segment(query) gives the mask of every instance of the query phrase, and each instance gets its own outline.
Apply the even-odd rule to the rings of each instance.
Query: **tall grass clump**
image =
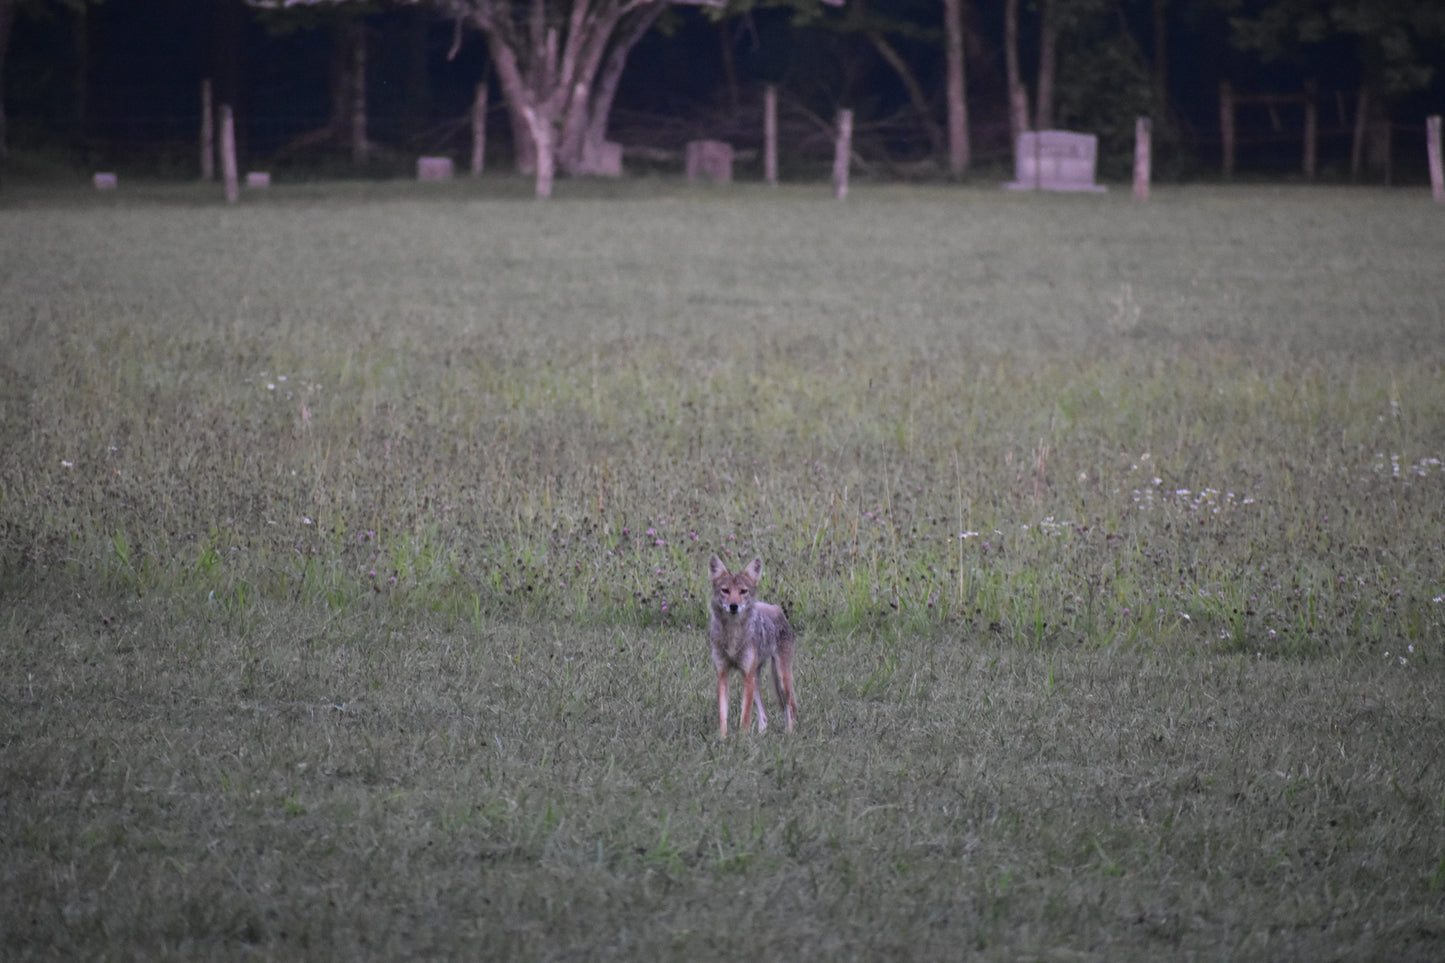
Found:
[[[1357,647],[1400,648],[1439,634],[1442,403],[1439,356],[1429,348],[1436,229],[1420,212],[1386,195],[1176,195],[1148,208],[962,194],[902,199],[882,194],[836,212],[794,195],[550,206],[385,200],[359,209],[310,199],[226,212],[182,206],[5,211],[17,254],[3,313],[8,361],[3,491],[5,579],[12,593],[59,585],[116,596],[166,591],[208,606],[274,599],[586,621],[700,625],[699,568],[708,553],[767,556],[776,593],[806,625],[845,632],[899,621],[910,628],[999,632],[1030,644],[1149,642],[1288,654]],[[630,226],[625,246],[609,235],[618,216]]]

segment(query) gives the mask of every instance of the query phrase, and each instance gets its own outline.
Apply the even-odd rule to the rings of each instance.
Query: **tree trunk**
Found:
[[[944,134],[931,114],[922,87],[905,59],[879,30],[868,30],[866,36],[886,62],[892,67],[902,82],[911,104],[921,123],[929,140],[932,155],[938,157],[944,153]]]
[[[73,43],[75,66],[75,72],[73,78],[74,102],[74,118],[77,137],[84,138],[87,128],[89,109],[89,22],[86,6],[82,4],[74,9],[74,26]]]
[[[1232,83],[1222,80],[1219,86],[1222,151],[1222,175],[1227,180],[1232,178],[1236,161],[1235,126],[1235,108]]]
[[[718,22],[719,48],[723,71],[727,106],[730,118],[736,119],[740,113],[741,102],[737,69],[732,40],[731,22],[725,19]]]
[[[778,176],[777,139],[777,87],[769,83],[764,90],[764,177],[766,183],[776,185]]]
[[[520,173],[536,175],[536,195],[540,198],[550,197],[555,171],[556,150],[554,142],[561,101],[556,96],[552,79],[556,66],[556,30],[544,30],[544,35],[528,52],[527,77],[512,45],[516,40],[495,29],[487,30],[488,44],[512,122],[516,162]]]
[[[666,7],[666,3],[656,3],[634,13],[619,24],[605,60],[596,71],[597,76],[589,100],[585,105],[585,120],[579,144],[567,144],[558,159],[569,174],[585,174],[594,172],[595,162],[606,139],[608,124],[617,89],[630,52],[652,26]]]
[[[1005,41],[1006,81],[1011,145],[1017,145],[1018,139],[1027,126],[1027,95],[1023,88],[1019,60],[1018,37],[1018,10],[1019,0],[1005,0]]]
[[[369,142],[367,136],[366,71],[366,39],[364,22],[357,18],[347,18],[343,23],[341,36],[349,50],[349,104],[350,138],[352,161],[357,167],[366,164],[369,159]]]
[[[406,37],[407,49],[407,73],[405,99],[406,107],[405,132],[409,138],[414,138],[425,130],[432,106],[432,96],[428,66],[427,46],[430,28],[434,13],[430,10],[418,7],[410,11]]]
[[[1053,114],[1054,90],[1057,56],[1058,21],[1055,0],[1043,0],[1040,15],[1039,59],[1035,111],[1035,130],[1045,130],[1054,126]]]
[[[4,86],[5,66],[15,9],[15,0],[0,0],[0,160],[8,156],[8,141],[6,117],[4,103]]]
[[[1317,163],[1318,124],[1317,83],[1312,79],[1305,83],[1305,128],[1302,167],[1305,177],[1311,180],[1315,178]]]
[[[277,151],[278,155],[331,143],[348,145],[354,165],[363,165],[369,160],[373,146],[367,136],[366,74],[366,48],[365,23],[361,18],[344,14],[335,22],[329,80],[330,117],[324,126],[292,138]]]
[[[1151,76],[1153,115],[1162,122],[1168,109],[1168,0],[1154,0],[1153,9],[1153,57]]]
[[[246,155],[246,139],[244,119],[247,115],[247,101],[244,95],[244,64],[245,34],[250,12],[243,0],[215,0],[210,6],[210,71],[214,104],[229,104],[237,121],[237,150],[242,156]]]
[[[548,11],[548,0],[531,0],[519,17],[516,4],[499,0],[435,0],[439,9],[474,26],[484,34],[512,126],[518,169],[539,174],[539,193],[544,168],[554,164],[567,173],[586,173],[601,153],[616,86],[630,50],[666,6],[687,0],[576,0]],[[539,157],[537,133],[545,127],[552,157]]]
[[[200,164],[202,181],[214,181],[216,152],[215,143],[215,125],[212,86],[211,78],[204,78],[201,85],[202,116],[200,138]]]
[[[535,146],[536,170],[536,196],[544,199],[551,196],[554,178],[555,150],[552,143],[553,135],[553,123],[531,106],[524,108],[524,117],[528,123]]]
[[[488,97],[488,84],[482,81],[476,88],[471,118],[472,134],[472,152],[470,170],[473,175],[481,174],[485,165],[486,120]]]
[[[519,174],[530,175],[537,172],[537,155],[536,146],[525,111],[533,106],[533,95],[522,75],[515,53],[498,32],[489,30],[486,34],[489,52],[500,83],[512,131],[515,164]]]
[[[532,136],[530,127],[521,108],[516,107],[511,101],[507,99],[507,110],[509,123],[512,131],[514,162],[518,173],[527,176],[534,175],[537,170],[536,144]]]
[[[967,174],[970,161],[970,149],[967,112],[965,58],[963,24],[963,0],[944,0],[945,42],[947,66],[946,85],[950,176],[959,180]]]
[[[1368,131],[1366,149],[1366,167],[1383,170],[1385,186],[1391,186],[1393,181],[1392,126],[1388,105],[1383,99],[1372,99],[1373,105],[1368,123]]]
[[[1358,93],[1352,140],[1351,161],[1351,178],[1352,182],[1359,180],[1362,168],[1366,127],[1366,120],[1370,107],[1368,88],[1362,83]]]

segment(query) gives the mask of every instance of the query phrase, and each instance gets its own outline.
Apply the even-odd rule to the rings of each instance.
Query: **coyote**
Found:
[[[767,720],[757,682],[758,671],[765,663],[770,663],[775,690],[785,714],[787,731],[794,729],[796,709],[794,697],[791,661],[795,635],[781,607],[758,600],[755,593],[762,571],[762,560],[756,557],[739,573],[732,575],[715,555],[708,564],[713,590],[709,633],[713,661],[718,673],[719,735],[725,738],[728,728],[728,684],[730,672],[735,668],[744,675],[744,689],[741,706],[741,731],[749,731],[751,709],[756,706],[759,733],[767,727]]]

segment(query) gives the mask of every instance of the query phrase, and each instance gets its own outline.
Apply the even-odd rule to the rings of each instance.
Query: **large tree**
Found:
[[[709,0],[399,0],[429,6],[456,23],[459,39],[464,28],[478,29],[484,37],[511,121],[519,165],[523,171],[537,173],[538,195],[550,194],[554,164],[570,175],[594,172],[600,161],[612,104],[628,54],[665,9],[674,4]],[[349,0],[259,0],[266,5],[290,6],[323,3],[343,3]]]
[[[512,125],[520,168],[536,174],[538,195],[550,194],[554,164],[567,174],[588,174],[599,170],[610,112],[629,53],[662,13],[673,5],[692,4],[724,8],[728,0],[396,0],[430,7],[456,23],[459,41],[464,28],[473,28],[483,34]],[[251,0],[261,5],[278,6],[357,2],[353,0]],[[816,7],[820,2],[838,6],[844,0],[776,0],[785,6]],[[755,0],[736,0],[735,6],[753,7]]]
[[[1367,139],[1375,145],[1374,154],[1390,178],[1390,103],[1398,97],[1427,87],[1433,82],[1438,64],[1445,60],[1445,3],[1440,0],[1219,0],[1229,16],[1237,47],[1258,54],[1263,61],[1288,63],[1307,74],[1337,74],[1341,63],[1354,59],[1360,81],[1351,165],[1352,175],[1359,176]]]
[[[949,169],[952,177],[960,178],[967,174],[971,153],[968,129],[963,11],[965,0],[943,0],[943,12],[945,39],[947,124],[949,139]]]
[[[1363,84],[1385,98],[1428,87],[1445,51],[1445,3],[1440,0],[1219,0],[1229,14],[1237,47],[1260,54],[1262,60],[1289,62],[1303,69],[1323,70],[1337,64],[1340,50],[1347,50],[1356,58]]]
[[[349,146],[353,164],[365,165],[376,147],[368,136],[367,89],[368,29],[365,16],[376,11],[373,3],[353,2],[345,6],[264,16],[263,20],[273,35],[284,36],[294,31],[325,30],[331,32],[332,42],[328,78],[330,116],[323,126],[293,137],[279,149],[278,155],[326,144],[344,144]]]
[[[1006,93],[1011,145],[1017,145],[1019,137],[1028,127],[1027,93],[1023,83],[1019,52],[1019,0],[1004,0],[1004,46],[1006,77]]]
[[[970,160],[965,52],[969,0],[851,0],[844,15],[821,21],[818,0],[773,0],[772,5],[793,7],[798,25],[818,24],[825,31],[866,41],[895,74],[936,158],[947,161],[950,176],[957,179],[966,175]],[[931,49],[941,45],[944,57],[944,124],[939,123],[936,103],[928,88],[935,62],[931,55],[920,56],[920,48]],[[744,0],[731,0],[728,10],[748,9]]]
[[[597,169],[615,94],[628,54],[672,0],[429,0],[443,13],[482,32],[511,119],[521,167],[537,171],[539,195],[549,192],[552,162],[569,174],[587,174]]]

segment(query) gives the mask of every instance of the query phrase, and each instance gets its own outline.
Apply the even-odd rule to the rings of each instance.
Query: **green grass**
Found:
[[[545,205],[504,177],[477,184],[286,186],[228,209],[198,189],[151,186],[100,198],[51,190],[5,194],[0,225],[0,652],[7,682],[0,703],[0,937],[6,957],[644,957],[712,956],[1084,958],[1439,958],[1445,943],[1445,779],[1440,772],[1445,625],[1444,222],[1425,197],[1383,190],[1161,189],[1152,200],[1017,196],[989,189],[863,188],[838,205],[820,187],[694,189],[662,181],[566,185]],[[717,742],[704,628],[705,560],[712,554],[765,557],[764,590],[799,626],[799,731]]]

